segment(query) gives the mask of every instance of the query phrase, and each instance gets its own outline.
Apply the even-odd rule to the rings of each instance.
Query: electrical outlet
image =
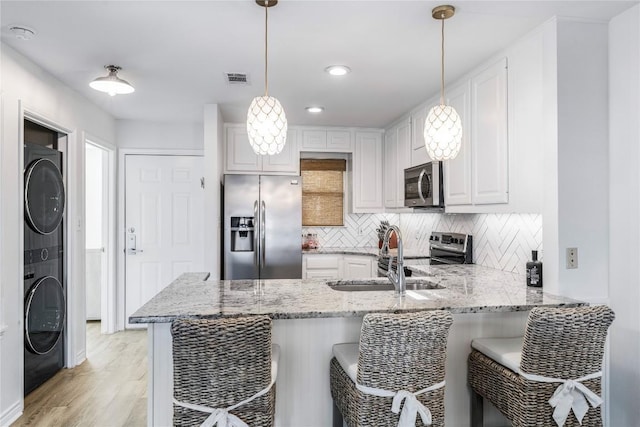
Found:
[[[415,237],[416,240],[420,240],[421,236],[421,232],[417,231],[419,232],[416,232]]]
[[[569,269],[577,269],[578,267],[578,248],[567,248],[566,251],[566,268]]]
[[[364,228],[363,226],[359,226],[357,231],[359,236],[363,236],[364,234]]]

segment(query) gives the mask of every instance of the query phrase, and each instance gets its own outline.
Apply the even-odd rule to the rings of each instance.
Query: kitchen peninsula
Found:
[[[450,332],[447,354],[447,384],[445,400],[447,425],[468,426],[468,394],[466,382],[466,359],[471,339],[483,336],[514,336],[523,334],[528,310],[537,306],[581,306],[582,302],[552,295],[525,286],[523,276],[474,265],[449,266],[410,266],[416,276],[432,281],[434,288],[414,291],[402,299],[395,297],[393,291],[376,291],[354,292],[334,290],[323,280],[208,281],[208,273],[188,273],[181,276],[130,317],[130,323],[149,323],[149,388],[148,425],[171,425],[172,366],[170,322],[177,318],[212,318],[264,314],[273,318],[273,341],[279,344],[282,350],[277,385],[276,426],[331,426],[331,401],[328,370],[332,344],[342,342],[354,342],[358,340],[363,315],[370,312],[401,312],[445,309],[454,313],[454,323]]]

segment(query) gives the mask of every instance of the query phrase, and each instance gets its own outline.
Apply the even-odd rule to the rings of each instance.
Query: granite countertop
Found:
[[[311,249],[306,249],[302,250],[302,254],[331,254],[354,255],[365,255],[377,257],[379,253],[379,248],[375,247],[321,247],[323,248]],[[425,259],[429,257],[429,254],[419,250],[408,249],[404,249],[403,253],[403,257],[405,260],[410,259]],[[390,249],[390,254],[395,257],[397,254],[397,249]]]
[[[143,306],[128,319],[132,323],[155,323],[170,322],[177,318],[214,318],[264,314],[276,319],[339,317],[361,316],[370,312],[404,312],[445,309],[455,313],[471,313],[527,311],[536,306],[561,306],[576,307],[587,303],[544,293],[539,289],[526,287],[524,276],[475,265],[413,266],[408,263],[416,275],[426,276],[446,288],[414,291],[425,300],[408,296],[401,298],[395,297],[393,291],[346,292],[333,290],[326,284],[326,280],[314,279],[223,281],[207,281],[208,273],[188,273],[181,276]]]

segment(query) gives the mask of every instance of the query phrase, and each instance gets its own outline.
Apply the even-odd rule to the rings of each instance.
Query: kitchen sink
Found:
[[[351,292],[356,291],[394,291],[394,285],[386,278],[372,278],[370,279],[360,279],[344,280],[326,281],[327,285],[332,289],[338,291],[347,291]],[[406,278],[406,290],[418,291],[421,290],[428,290],[443,289],[445,287],[433,281],[423,277],[418,277],[416,278]]]

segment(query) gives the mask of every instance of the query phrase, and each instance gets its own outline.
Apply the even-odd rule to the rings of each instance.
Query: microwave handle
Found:
[[[418,194],[422,202],[424,203],[426,202],[425,197],[422,191],[422,182],[425,177],[426,177],[428,186],[430,184],[429,180],[429,176],[426,174],[426,170],[422,169],[419,176],[418,183]]]

